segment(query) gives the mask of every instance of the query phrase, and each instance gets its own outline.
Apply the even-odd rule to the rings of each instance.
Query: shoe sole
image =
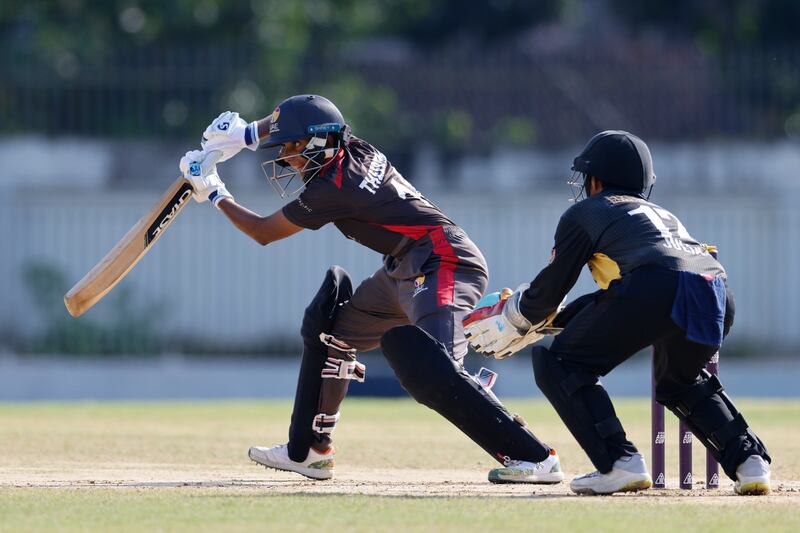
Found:
[[[324,470],[303,468],[293,469],[281,467],[269,464],[265,464],[254,458],[248,453],[250,460],[256,464],[263,467],[281,471],[297,473],[307,478],[317,481],[324,481],[332,478],[334,474],[334,470]]]
[[[580,495],[608,495],[616,493],[629,492],[636,492],[649,489],[652,487],[652,481],[647,479],[631,482],[615,490],[607,491],[599,491],[588,487],[584,488],[578,488],[578,489],[570,487],[573,492]]]
[[[529,484],[552,485],[561,483],[564,479],[563,473],[557,473],[561,475],[550,474],[550,477],[543,476],[517,477],[505,477],[501,474],[494,476],[490,475],[488,479],[489,482],[495,484]]]
[[[755,496],[768,495],[770,492],[770,487],[769,483],[761,482],[750,482],[752,483],[747,483],[734,487],[736,494],[746,496]]]

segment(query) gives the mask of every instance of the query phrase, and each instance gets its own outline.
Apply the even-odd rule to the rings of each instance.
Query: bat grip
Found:
[[[217,163],[223,154],[221,150],[212,150],[206,154],[206,156],[201,164],[202,170],[202,176],[206,176]]]
[[[204,163],[208,162],[208,166],[215,166],[223,154],[221,150],[213,150],[208,152],[204,161]]]

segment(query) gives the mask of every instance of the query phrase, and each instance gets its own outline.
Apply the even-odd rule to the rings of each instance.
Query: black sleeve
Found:
[[[555,310],[563,298],[573,286],[577,280],[583,267],[593,254],[594,244],[585,230],[569,216],[562,216],[555,233],[555,243],[549,265],[542,270],[531,283],[530,288],[522,294],[519,305],[521,313],[533,324],[539,323]]]
[[[318,176],[310,181],[306,188],[295,200],[284,206],[282,210],[287,219],[294,224],[305,228],[315,230],[320,228],[329,222],[342,218],[354,217],[358,210],[354,204],[354,200],[344,191],[332,185],[329,181]]]

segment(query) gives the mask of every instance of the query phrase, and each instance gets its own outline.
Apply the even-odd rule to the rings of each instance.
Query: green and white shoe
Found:
[[[734,485],[734,490],[736,494],[743,495],[767,495],[770,491],[770,480],[771,474],[770,465],[761,457],[757,455],[750,455],[743,463],[738,466],[736,471],[737,479]]]
[[[493,483],[557,484],[564,480],[564,475],[561,470],[559,457],[555,449],[551,449],[550,454],[544,461],[534,463],[526,461],[507,459],[504,462],[504,467],[492,469],[488,475],[488,480]]]
[[[305,461],[301,462],[295,462],[289,458],[287,444],[270,447],[250,447],[248,454],[250,459],[255,462],[266,467],[287,471],[295,472],[312,479],[323,480],[332,478],[334,474],[334,448],[330,447],[325,453],[320,453],[311,448]]]

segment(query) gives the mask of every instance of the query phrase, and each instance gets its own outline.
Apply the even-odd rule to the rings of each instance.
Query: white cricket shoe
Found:
[[[492,469],[488,475],[488,480],[493,483],[517,483],[540,484],[557,484],[564,480],[564,475],[561,470],[559,457],[555,449],[551,449],[550,454],[544,461],[534,463],[526,461],[507,459],[504,462],[504,467]]]
[[[742,463],[737,468],[736,472],[737,480],[734,485],[734,490],[736,494],[743,495],[765,495],[770,493],[770,478],[771,474],[770,465],[761,457],[757,455],[751,455]]]
[[[570,484],[571,490],[577,494],[599,495],[604,494],[612,494],[618,492],[634,492],[649,489],[652,485],[652,479],[649,473],[643,456],[638,453],[631,456],[626,456],[619,459],[614,463],[611,471],[605,474],[596,471],[573,479]]]
[[[280,470],[295,472],[312,479],[323,480],[332,478],[334,474],[334,448],[330,447],[325,453],[320,453],[311,447],[305,462],[295,462],[289,458],[287,444],[270,447],[250,447],[248,454],[250,459],[255,462],[264,466]]]

